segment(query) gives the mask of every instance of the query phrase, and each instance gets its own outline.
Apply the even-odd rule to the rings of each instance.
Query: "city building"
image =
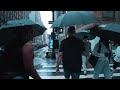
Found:
[[[34,45],[38,47],[43,45],[44,44],[48,43],[48,38],[47,40],[48,36],[47,38],[47,32],[45,31],[43,35],[40,35],[34,38],[33,39],[33,43],[36,44]],[[29,19],[39,24],[44,26],[43,21],[42,23],[40,12],[38,11],[31,11],[30,16],[29,14]]]
[[[29,15],[31,11],[0,11],[0,25],[2,25],[8,21],[10,20],[14,20],[25,19],[29,19]]]
[[[36,11],[36,13],[35,22],[39,23],[41,25],[45,26],[43,22],[42,21],[41,16],[39,11]],[[43,44],[48,44],[48,35],[46,30],[43,34],[44,35],[40,35],[40,36],[42,39]]]
[[[120,11],[90,11],[103,23],[113,23],[111,22],[119,23],[120,21]]]

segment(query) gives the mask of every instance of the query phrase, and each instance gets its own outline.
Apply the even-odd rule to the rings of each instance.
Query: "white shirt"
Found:
[[[118,46],[115,51],[115,55],[114,59],[115,61],[120,63],[120,46]]]
[[[108,57],[105,57],[105,53],[108,52],[109,52],[109,51],[103,43],[101,43],[101,46],[100,53],[98,53],[99,43],[97,43],[94,48],[94,49],[92,53],[94,56],[99,57],[98,60],[108,60]]]

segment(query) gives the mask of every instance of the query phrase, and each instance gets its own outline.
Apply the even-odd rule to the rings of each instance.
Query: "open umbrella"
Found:
[[[106,24],[97,26],[90,29],[90,33],[95,34],[95,35],[106,39],[106,40],[117,41],[117,42],[120,41],[118,38],[120,37],[120,24],[112,23],[108,24]]]
[[[71,11],[69,12],[68,12],[58,17],[58,19],[56,19],[54,23],[53,23],[51,27],[53,28],[57,27],[61,27],[75,25],[84,25],[92,23],[98,23],[98,21],[96,17],[91,13],[88,11]]]
[[[39,24],[32,21],[28,19],[23,19],[19,20],[15,20],[9,21],[5,24],[0,27],[0,45],[4,43],[12,38],[14,38],[16,33],[16,30],[18,30],[22,27],[23,30],[24,28],[25,27],[31,27],[32,30],[33,28],[33,37],[40,35],[42,35],[45,31],[46,30],[45,26]]]
[[[88,39],[91,40],[95,38],[97,36],[92,34],[91,34],[89,30],[81,30],[78,32],[76,32],[75,36],[80,39],[83,40],[84,38],[84,36],[88,36]]]
[[[101,25],[99,27],[99,34],[97,34],[101,37],[102,36],[107,39],[109,40],[116,41],[120,41],[118,38],[120,37],[120,24],[110,23],[111,24]]]

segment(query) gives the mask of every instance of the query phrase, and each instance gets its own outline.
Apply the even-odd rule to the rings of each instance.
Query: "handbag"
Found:
[[[98,57],[95,56],[91,54],[88,60],[89,62],[92,66],[94,68],[98,60]],[[98,53],[100,53],[101,46],[100,42],[99,44]]]

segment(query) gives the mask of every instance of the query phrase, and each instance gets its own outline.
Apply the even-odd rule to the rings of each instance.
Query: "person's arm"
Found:
[[[120,48],[118,47],[117,47],[116,51],[116,55],[119,59],[120,57]]]
[[[87,54],[85,50],[85,45],[83,41],[81,41],[82,53],[84,55],[87,57]]]
[[[59,66],[62,60],[63,54],[63,49],[64,45],[63,44],[63,40],[60,45],[58,56],[57,62],[56,65],[56,71],[57,75],[59,71]]]
[[[63,54],[63,52],[59,52],[58,55],[58,57],[56,67],[56,72],[57,74],[59,70],[59,66],[62,60]]]
[[[41,78],[38,74],[35,68],[34,67],[33,61],[34,57],[34,55],[32,45],[29,41],[28,43],[26,43],[23,47],[23,57],[25,69],[26,71],[32,78],[37,79],[41,79]]]

